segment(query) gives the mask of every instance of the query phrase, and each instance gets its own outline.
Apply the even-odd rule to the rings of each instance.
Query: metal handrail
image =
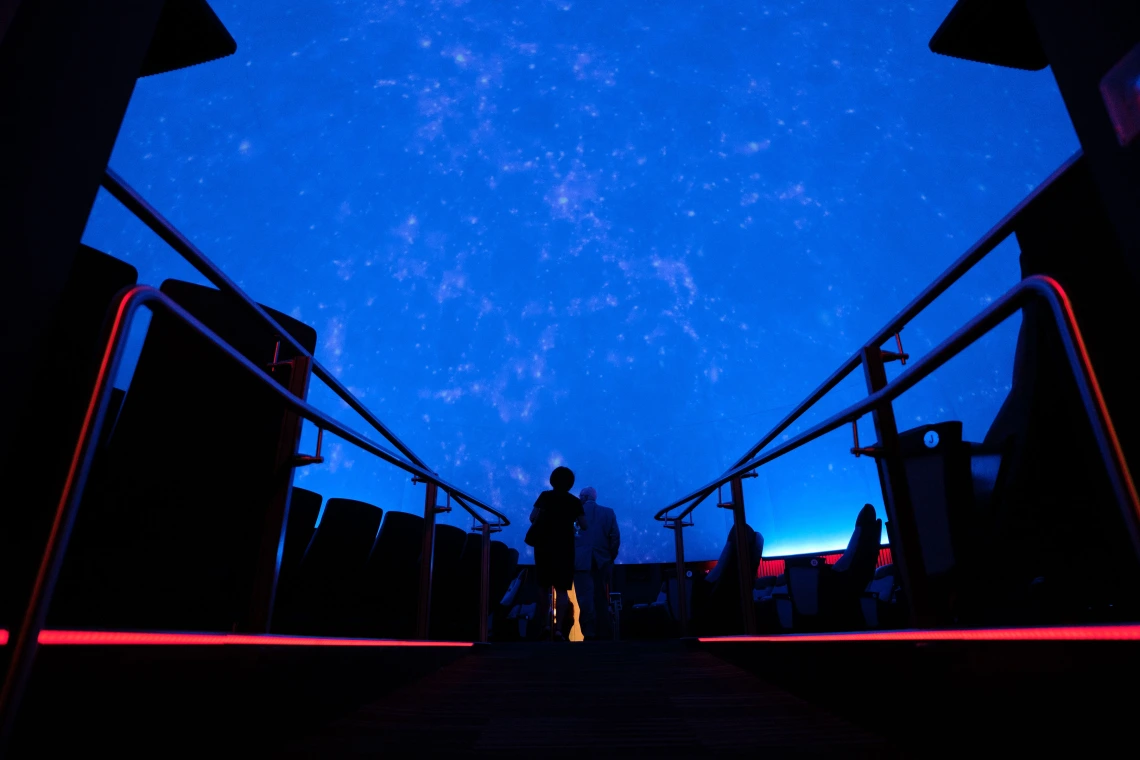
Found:
[[[880,390],[767,452],[731,469],[727,473],[671,505],[670,509],[711,493],[721,486],[871,412],[876,408],[897,398],[1021,308],[1032,298],[1039,298],[1048,303],[1055,322],[1086,413],[1092,426],[1097,445],[1136,552],[1140,555],[1140,500],[1067,295],[1059,283],[1049,277],[1038,275],[1023,280]]]
[[[419,478],[452,494],[460,494],[477,507],[491,511],[489,507],[420,466],[406,461],[395,453],[351,429],[292,394],[265,374],[262,369],[228,344],[161,291],[151,286],[137,285],[123,292],[119,300],[88,405],[25,613],[14,641],[8,672],[0,696],[0,738],[8,736],[29,677],[38,644],[38,636],[44,624],[86,485],[98,440],[106,419],[113,385],[133,317],[139,308],[148,305],[164,308],[240,366],[268,390],[275,394],[284,406],[299,416]]]
[[[364,419],[420,471],[431,472],[431,468],[407,446],[326,368],[287,330],[236,284],[119,175],[107,167],[101,185],[137,218],[153,231],[177,253],[220,290],[238,299],[263,322],[272,329],[298,353],[310,360],[313,374],[328,386],[335,394]],[[435,480],[454,499],[456,503],[481,524],[508,526],[511,522],[503,513]],[[493,515],[495,523],[474,511],[471,504]]]
[[[869,339],[863,346],[877,348],[902,329],[937,298],[945,292],[1014,232],[1018,216],[1082,157],[1083,152],[1079,149],[1032,191],[972,246]],[[852,355],[822,383],[728,469],[725,473],[735,471],[752,459],[861,365],[862,348]],[[690,496],[674,502],[655,514],[655,520],[682,519],[690,514],[707,496],[709,492],[699,489],[700,496]],[[666,515],[672,510],[696,498],[696,502],[677,515]],[[730,477],[720,482],[727,483]]]

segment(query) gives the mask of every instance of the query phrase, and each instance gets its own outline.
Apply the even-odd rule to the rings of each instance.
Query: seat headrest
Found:
[[[868,545],[872,541],[877,545],[881,536],[881,523],[877,518],[875,508],[870,504],[865,504],[857,516],[856,525],[848,545],[839,560],[834,564],[834,569],[839,572],[843,572],[849,569],[855,559],[859,549],[863,547],[865,541]]]
[[[833,565],[834,571],[843,572],[849,568],[853,560],[860,542],[861,537],[864,531],[862,525],[857,524],[853,532],[848,545],[840,558]]]
[[[331,498],[326,501],[325,509],[317,529],[325,533],[335,533],[339,535],[367,535],[370,544],[378,532],[383,516],[383,509],[359,500],[343,498]]]

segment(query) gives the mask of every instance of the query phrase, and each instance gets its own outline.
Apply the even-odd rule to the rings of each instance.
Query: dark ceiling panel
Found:
[[[157,29],[145,60],[140,76],[147,76],[171,71],[218,59],[233,54],[237,48],[235,41],[205,0],[167,0],[159,20]]]
[[[1036,31],[1027,10],[1025,0],[958,0],[929,43],[930,51],[951,57],[1025,70],[1040,70],[1048,66],[1048,61],[1038,39]]]

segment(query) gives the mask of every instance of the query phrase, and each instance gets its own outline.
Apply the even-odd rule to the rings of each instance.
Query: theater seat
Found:
[[[770,598],[776,584],[777,576],[770,575],[760,577],[755,581],[753,594],[754,600],[758,601],[766,598]]]
[[[158,308],[152,318],[114,430],[98,472],[93,470],[61,574],[48,625],[201,631],[253,630],[269,599],[254,599],[263,548],[279,540],[281,525],[274,512],[282,508],[292,471],[282,464],[301,424],[261,382],[184,324]],[[227,294],[191,283],[167,280],[160,290],[265,372],[263,377],[287,385],[292,371],[289,367],[269,368],[281,337]],[[308,351],[316,346],[316,331],[287,315],[265,307]],[[278,359],[293,358],[284,347]]]
[[[1110,622],[1121,617],[1128,620],[1140,619],[1140,566],[1107,475],[1049,305],[1034,299],[1025,304],[1016,346],[1010,392],[982,441],[984,445],[1005,450],[991,502],[978,532],[980,544],[958,621],[968,625],[1028,625]],[[1062,284],[1072,299],[1125,450],[1129,452],[1137,425],[1134,359],[1129,348],[1135,322],[1131,282],[1112,266],[1093,265],[1074,250],[1114,249],[1118,245],[1094,184],[1091,162],[1081,158],[1018,216],[1016,231],[1022,278],[1045,274]]]
[[[515,549],[509,548],[501,541],[492,541],[491,550],[491,581],[489,637],[493,640],[503,640],[503,636],[510,635],[510,630],[506,618],[510,611],[500,604],[511,584],[519,574],[518,565],[519,552]]]
[[[737,568],[737,553],[735,543],[735,529],[730,529],[726,542],[715,567],[703,578],[693,581],[690,608],[693,627],[698,635],[726,635],[744,632],[744,620],[740,606],[739,575]],[[750,567],[746,577],[755,578],[761,560],[764,543],[763,536],[749,526],[745,526],[751,544]]]
[[[861,510],[847,548],[833,566],[828,566],[822,557],[789,558],[786,562],[786,573],[793,616],[793,627],[796,631],[817,630],[846,630],[863,627],[864,622],[860,599],[867,585],[873,578],[881,541],[882,521],[877,519],[874,507],[867,503]]]
[[[452,613],[456,618],[455,625],[455,634],[460,640],[475,640],[478,635],[482,564],[482,538],[481,533],[466,533],[458,564],[459,584],[458,604]],[[489,600],[494,598],[492,584],[489,583]]]
[[[30,414],[21,420],[18,408],[6,411],[3,425],[18,425],[13,438],[21,443],[9,450],[8,461],[0,463],[0,470],[4,470],[5,506],[0,515],[0,628],[16,625],[34,581],[97,374],[106,324],[117,293],[137,282],[137,271],[133,266],[82,244],[76,254],[57,308],[41,344],[46,347],[32,383],[16,398],[7,400]],[[122,397],[121,390],[113,397],[108,419],[113,420]],[[111,425],[104,425],[103,440],[107,440]]]
[[[666,638],[675,635],[675,624],[669,613],[669,586],[667,581],[662,583],[656,599],[649,603],[636,603],[625,609],[622,636],[630,640]]]
[[[511,582],[517,575],[517,568],[519,555],[518,550],[509,547],[501,541],[491,541],[491,564],[490,599],[492,603],[500,600]]]
[[[350,499],[333,498],[328,500],[319,523],[314,531],[296,572],[294,600],[290,614],[281,631],[320,635],[363,635],[363,616],[362,581],[369,554],[380,527],[383,511],[374,505]]]
[[[279,566],[275,610],[275,618],[279,612],[285,614],[291,603],[294,577],[314,532],[323,499],[321,495],[305,489],[294,487],[292,491],[283,549]]]
[[[868,628],[873,629],[878,628],[890,619],[889,606],[895,604],[895,577],[893,564],[888,564],[876,569],[873,579],[868,584],[860,600],[865,621]]]
[[[479,607],[481,590],[482,570],[482,536],[478,531],[466,534],[459,562],[458,572],[459,594],[455,609],[450,614],[455,620],[455,629],[451,633],[459,640],[473,641],[478,638],[480,613],[492,618],[496,607],[508,588],[510,582],[517,574],[517,550],[512,550],[499,540],[490,542],[490,562],[488,584],[488,601],[489,609],[480,611]],[[488,621],[488,630],[493,629],[493,619]]]
[[[466,622],[459,613],[465,606],[464,596],[469,587],[465,582],[461,566],[461,558],[467,535],[462,529],[452,525],[436,524],[432,569],[432,593],[430,627],[430,637],[439,640],[456,640],[462,638]]]
[[[425,522],[421,516],[403,512],[390,511],[385,514],[364,571],[363,592],[366,608],[366,635],[388,638],[408,638],[415,636],[419,585],[419,560]]]
[[[289,571],[298,566],[307,548],[315,530],[323,499],[321,495],[305,489],[293,487],[281,564],[282,572]]]

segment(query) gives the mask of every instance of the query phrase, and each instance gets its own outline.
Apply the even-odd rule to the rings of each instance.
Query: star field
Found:
[[[1050,73],[1012,71],[934,56],[926,43],[952,4],[816,2],[350,2],[283,0],[271,3],[211,3],[239,44],[231,58],[140,81],[110,163],[252,296],[317,328],[319,358],[440,474],[507,512],[517,522],[502,537],[525,553],[522,525],[552,466],[567,464],[619,514],[625,562],[671,559],[672,536],[651,519],[660,506],[715,477],[1078,146]],[[764,469],[745,485],[750,523],[765,535],[769,555],[843,546],[862,503],[882,504],[872,462],[849,455],[850,431],[841,430]],[[900,427],[957,418],[978,441],[1008,392],[1017,324],[1011,320],[898,402]],[[299,471],[298,485],[403,511],[422,511],[422,486],[346,444],[326,439],[327,464]],[[918,357],[1017,281],[1017,246],[1010,241],[902,333],[906,350]],[[200,278],[108,197],[100,196],[84,241],[137,265],[143,282]],[[728,514],[706,503],[685,535],[690,559],[715,558],[726,535]],[[789,435],[862,396],[862,378],[853,376]],[[311,399],[364,431],[367,427],[316,382]],[[864,443],[874,440],[869,419],[859,427]],[[468,525],[455,511],[443,520]]]

